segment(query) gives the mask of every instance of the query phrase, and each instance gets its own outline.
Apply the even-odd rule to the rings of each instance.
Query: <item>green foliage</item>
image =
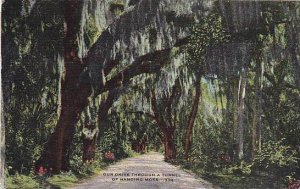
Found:
[[[49,134],[55,125],[57,118],[56,112],[58,98],[57,91],[59,71],[56,63],[57,59],[57,55],[62,49],[62,40],[63,22],[61,13],[59,8],[59,2],[49,1],[38,1],[31,10],[28,1],[6,1],[3,5],[3,15],[4,13],[3,26],[4,36],[5,40],[3,44],[3,70],[2,74],[5,92],[4,97],[4,119],[6,127],[6,165],[12,167],[11,172],[29,173],[34,163],[40,155],[43,145],[46,141]]]
[[[229,38],[229,36],[226,32],[224,28],[224,24],[221,16],[217,13],[213,13],[204,18],[200,23],[194,24],[193,24],[191,28],[192,34],[190,38],[189,43],[187,46],[187,52],[189,56],[189,59],[191,63],[193,68],[199,69],[199,64],[200,66],[201,64],[200,69],[203,69],[204,64],[205,60],[204,61],[205,54],[208,49],[208,48],[212,48],[223,43],[224,43],[228,42]]]
[[[202,175],[203,178],[213,183],[214,183],[221,188],[228,189],[265,189],[269,188],[276,189],[280,189],[285,188],[286,185],[281,181],[277,178],[270,175],[260,176],[246,175],[240,176],[242,175],[226,174],[216,174],[214,175]]]
[[[297,156],[297,152],[290,147],[291,146],[284,145],[283,140],[279,140],[281,141],[268,141],[262,145],[262,152],[258,152],[253,161],[253,168],[256,170],[266,171],[271,173],[275,173],[284,176],[291,175],[295,172],[299,165],[298,164],[299,159]]]
[[[213,115],[207,115],[202,117],[198,117],[199,121],[201,120],[205,120],[207,121],[202,121],[196,125],[195,136],[193,139],[193,144],[191,154],[191,160],[192,164],[196,165],[197,167],[209,172],[216,170],[222,166],[222,162],[219,161],[219,155],[223,153],[227,153],[226,135],[222,135],[226,132],[226,128],[218,124],[214,119]],[[202,114],[204,111],[211,111],[205,106],[200,110]],[[212,145],[215,148],[211,148]],[[203,113],[206,114],[208,113]]]
[[[7,189],[18,189],[22,188],[23,189],[35,189],[39,188],[39,183],[35,180],[33,176],[29,175],[30,176],[24,175],[16,174],[12,176],[10,176],[8,175],[5,180],[6,182],[5,184]]]
[[[126,145],[125,148],[124,153],[127,154],[128,157],[136,157],[140,154],[138,153],[133,150],[132,150],[130,146]]]
[[[252,188],[248,186],[242,186],[242,181],[249,182],[254,186],[258,179],[253,174],[264,171],[265,175],[258,187],[269,187],[280,188],[284,176],[294,176],[298,167],[299,155],[291,147],[299,144],[299,112],[299,90],[295,85],[294,71],[293,63],[290,59],[291,54],[287,55],[283,52],[289,51],[288,37],[292,35],[288,29],[294,23],[286,23],[285,20],[292,20],[296,18],[291,16],[291,12],[299,9],[295,8],[293,3],[288,4],[262,3],[263,17],[265,21],[261,23],[261,28],[253,35],[247,34],[247,40],[257,43],[252,62],[248,67],[246,97],[245,121],[243,125],[244,134],[243,139],[245,159],[241,161],[236,160],[237,148],[236,127],[239,101],[236,97],[238,90],[238,78],[231,77],[232,73],[224,78],[218,75],[208,90],[202,89],[202,104],[206,105],[200,109],[201,113],[197,117],[193,138],[193,143],[189,162],[183,161],[179,155],[181,164],[197,172],[204,172],[215,173],[222,170],[226,176],[239,178],[235,187],[228,182],[227,188]],[[235,34],[232,38],[223,30],[221,17],[219,21],[213,15],[211,20],[207,23],[202,21],[194,31],[188,53],[192,61],[204,66],[206,49],[217,47],[232,40],[236,42],[243,42],[244,38],[243,34]],[[262,108],[260,114],[263,146],[261,152],[257,154],[252,162],[251,152],[252,148],[251,138],[255,103],[255,95],[261,95],[262,100],[257,105]],[[219,153],[231,156],[232,162],[224,166],[218,160]],[[258,65],[263,65],[262,71],[261,86],[256,83],[255,76]],[[266,182],[269,178],[281,180],[275,183]],[[210,29],[210,25],[216,25],[217,30]],[[255,94],[256,87],[262,91]],[[219,33],[215,39],[214,32]],[[221,114],[216,113],[221,109]],[[219,102],[221,106],[216,106]],[[282,138],[286,138],[283,143]]]
[[[241,161],[239,164],[239,165],[232,166],[227,169],[225,169],[225,171],[227,174],[242,175],[250,175],[252,170],[251,171],[252,165],[253,164],[249,164],[244,161]]]
[[[103,161],[101,156],[100,153],[96,153],[95,158],[96,159],[92,161],[84,162],[82,161],[82,157],[78,155],[74,154],[74,158],[73,156],[70,162],[71,166],[71,170],[75,173],[81,177],[86,177],[95,174],[100,170],[103,163],[101,162]]]
[[[286,138],[286,142],[292,145],[300,143],[299,127],[294,126],[300,124],[300,106],[296,105],[300,102],[299,100],[300,90],[294,87],[292,77],[293,69],[288,61],[286,59],[281,61],[276,64],[269,70],[265,72],[266,82],[265,80],[264,86],[263,93],[269,97],[265,100],[264,107],[267,124],[271,133],[266,136],[269,140],[273,137]],[[279,130],[277,136],[272,135],[271,130]],[[276,119],[272,118],[276,117]]]

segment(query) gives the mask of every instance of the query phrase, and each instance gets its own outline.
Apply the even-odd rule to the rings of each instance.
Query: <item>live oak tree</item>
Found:
[[[91,94],[96,96],[106,91],[119,86],[133,77],[142,73],[150,73],[159,69],[167,62],[163,59],[173,46],[180,45],[184,40],[187,35],[180,36],[177,32],[185,26],[173,27],[174,33],[170,33],[165,36],[161,34],[168,26],[176,21],[176,19],[188,21],[192,18],[188,15],[176,16],[176,10],[173,3],[169,2],[169,10],[163,10],[159,1],[150,2],[148,1],[141,1],[132,10],[126,11],[118,17],[111,24],[107,24],[95,44],[86,52],[86,56],[80,58],[77,42],[81,42],[77,37],[81,27],[81,16],[84,12],[83,8],[86,1],[81,1],[64,1],[62,4],[64,15],[64,36],[63,40],[64,54],[64,77],[61,84],[61,110],[58,122],[54,132],[51,136],[37,165],[45,165],[52,168],[56,172],[60,170],[67,170],[68,166],[68,150],[74,134],[74,129],[81,113],[88,103],[88,98]],[[138,41],[130,44],[130,40],[140,40],[144,39],[145,35],[152,26],[156,32],[154,47],[149,44],[149,40],[141,47]],[[106,78],[112,69],[118,65],[123,61],[128,61],[127,66],[110,78]],[[161,20],[162,27],[155,27],[155,21],[162,16],[169,19]],[[197,3],[192,1],[188,4],[181,2],[185,10]],[[140,19],[140,12],[144,15],[148,15],[147,19]],[[124,25],[129,22],[132,26]],[[131,33],[137,33],[133,37]],[[154,64],[148,62],[153,60]],[[166,39],[172,38],[171,41]],[[100,18],[105,20],[105,17]],[[111,11],[110,9],[105,11]]]

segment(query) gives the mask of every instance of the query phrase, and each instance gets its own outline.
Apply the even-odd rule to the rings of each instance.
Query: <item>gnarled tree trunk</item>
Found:
[[[59,119],[57,125],[53,134],[51,135],[49,140],[40,159],[36,162],[36,167],[42,166],[50,168],[55,172],[59,172],[61,170],[68,170],[68,165],[69,147],[71,144],[75,130],[75,126],[79,119],[80,114],[87,105],[88,101],[87,97],[91,94],[90,86],[86,85],[79,88],[76,84],[80,74],[83,70],[84,66],[78,56],[77,43],[76,45],[77,34],[79,30],[80,12],[83,3],[79,0],[70,1],[69,0],[64,2],[65,19],[64,38],[64,54],[65,76],[61,84],[61,110]]]

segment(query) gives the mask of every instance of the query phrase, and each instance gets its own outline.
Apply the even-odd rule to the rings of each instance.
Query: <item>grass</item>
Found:
[[[9,189],[40,189],[44,188],[61,189],[65,189],[70,188],[84,181],[85,180],[93,178],[99,175],[104,168],[116,162],[117,161],[113,162],[100,162],[97,167],[92,164],[87,164],[86,166],[82,166],[82,168],[81,173],[74,174],[72,171],[67,172],[63,172],[59,174],[51,176],[26,175],[18,174],[14,175],[10,175],[6,177],[6,188]]]
[[[280,181],[280,179],[270,176],[251,176],[253,175],[245,176],[230,175],[220,174],[214,174],[212,175],[201,175],[201,177],[210,182],[222,188],[227,189],[276,189],[280,189],[285,188],[285,187],[284,183]]]
[[[276,176],[271,174],[266,174],[268,173],[258,175],[250,174],[236,174],[226,173],[219,171],[214,172],[210,173],[201,171],[194,169],[193,172],[197,174],[200,177],[212,183],[213,185],[218,186],[224,189],[281,189],[286,187],[286,185],[281,177]]]
[[[86,180],[91,179],[99,175],[104,168],[116,162],[111,163],[107,163],[101,162],[101,165],[90,170],[84,174],[75,174],[70,171],[71,172],[67,172],[56,175],[53,176],[48,178],[46,181],[46,183],[52,187],[59,189],[65,189],[70,188]]]
[[[79,182],[79,180],[72,172],[68,172],[66,173],[62,173],[58,175],[55,175],[47,179],[46,182],[52,186],[52,187],[59,188],[63,189],[72,187],[73,186]]]
[[[284,183],[283,178],[270,174],[262,172],[255,174],[234,174],[222,171],[214,170],[215,171],[204,170],[196,167],[192,164],[184,161],[177,161],[172,164],[180,165],[182,169],[188,172],[192,172],[201,178],[213,184],[217,188],[219,187],[223,189],[282,189],[287,187],[286,183]]]
[[[37,189],[41,188],[64,189],[70,188],[80,183],[85,180],[93,178],[99,175],[103,169],[114,162],[109,163],[101,162],[100,166],[98,167],[90,167],[89,170],[84,170],[86,174],[75,174],[71,171],[67,172],[63,172],[59,174],[55,175],[48,177],[50,176],[26,175],[17,174],[15,175],[10,175],[6,177],[6,188],[9,189]]]
[[[8,177],[5,180],[6,183],[5,184],[7,189],[21,189],[19,188],[26,189],[34,189],[39,188],[39,183],[32,177],[34,176],[28,175],[24,175],[16,174],[16,175]]]

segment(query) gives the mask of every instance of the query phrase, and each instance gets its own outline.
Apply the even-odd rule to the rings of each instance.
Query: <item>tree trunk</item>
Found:
[[[258,92],[256,88],[255,91],[255,97],[253,107],[253,115],[252,132],[252,159],[254,158],[257,150],[258,143],[257,130],[259,122],[258,119],[259,119],[258,106],[257,108],[258,104],[257,93]]]
[[[91,88],[87,85],[78,87],[76,84],[80,74],[83,70],[84,66],[78,56],[77,46],[76,42],[79,29],[80,15],[78,12],[80,12],[82,5],[82,1],[78,0],[68,0],[64,2],[65,17],[64,40],[64,56],[65,76],[61,83],[61,110],[59,119],[57,125],[48,142],[46,145],[41,157],[36,164],[36,169],[40,166],[47,167],[57,173],[62,170],[68,170],[68,166],[69,146],[71,145],[75,130],[75,126],[79,119],[81,113],[88,103],[88,97],[91,93]]]
[[[228,149],[228,153],[232,159],[233,158],[235,157],[236,148],[234,147],[235,141],[235,115],[234,109],[235,107],[235,95],[234,97],[235,90],[234,86],[234,81],[231,77],[227,77],[226,82],[227,87],[225,87],[226,101],[225,122],[227,129],[228,127],[229,134]]]
[[[260,151],[261,149],[261,114],[262,110],[261,106],[262,100],[262,88],[263,68],[263,62],[257,64],[255,79],[255,96],[253,108],[253,114],[252,133],[252,157],[253,159],[257,150]]]
[[[83,156],[82,158],[83,162],[93,161],[95,156],[96,148],[96,142],[98,134],[98,130],[94,124],[85,124],[83,129]],[[89,137],[84,131],[86,130],[90,131],[89,133]]]
[[[138,153],[142,152],[141,151],[141,147],[140,142],[138,139],[132,142],[132,150],[133,150]]]
[[[185,150],[184,148],[185,154],[185,159],[188,159],[189,157],[189,153],[191,146],[191,136],[190,136],[192,131],[193,125],[194,127],[194,122],[198,111],[199,101],[200,103],[201,89],[201,77],[198,76],[197,80],[195,82],[195,88],[196,92],[192,107],[192,109],[189,117],[188,122],[186,129],[185,136]]]
[[[238,122],[239,124],[238,114],[239,96],[239,88],[240,78],[238,81],[236,78],[232,78],[232,86],[233,86],[231,91],[233,95],[232,96],[232,102],[233,120],[233,127],[232,125],[233,133],[233,145],[232,147],[234,151],[234,158],[237,159],[238,159]]]
[[[292,15],[291,18],[292,18],[292,22],[290,24],[286,24],[287,36],[288,49],[291,57],[291,61],[293,68],[294,73],[294,77],[295,83],[297,88],[300,89],[300,72],[299,53],[299,48],[298,43],[299,39],[297,37],[297,32],[298,22],[296,14],[296,10],[295,9],[290,11]]]
[[[151,107],[153,111],[154,115],[154,118],[160,129],[163,134],[163,141],[165,152],[165,160],[170,161],[168,160],[172,160],[176,158],[175,139],[174,137],[175,133],[175,125],[173,126],[168,124],[168,123],[160,113],[158,107],[155,91],[153,90],[152,90],[150,95],[151,101]],[[171,110],[170,107],[169,110]]]
[[[96,147],[96,137],[93,137],[93,139],[84,139],[83,142],[83,162],[86,162],[93,161],[95,157]]]
[[[147,151],[147,143],[145,139],[143,139],[140,144],[141,148],[141,153],[146,153]]]
[[[174,160],[176,157],[176,150],[174,140],[174,131],[170,130],[169,132],[164,133],[164,140],[165,156],[165,160],[167,161]]]
[[[247,75],[246,71],[243,71],[240,77],[239,88],[239,93],[238,114],[238,126],[237,131],[238,149],[238,157],[240,160],[243,159],[244,155],[244,133],[245,111],[245,101],[246,83],[247,83],[246,76]]]
[[[96,126],[94,125],[90,125],[88,124],[83,128],[95,131],[92,136],[88,137],[87,136],[83,136],[83,157],[82,155],[83,162],[92,161],[94,159],[96,151],[96,146],[98,135],[98,129],[94,127]],[[113,89],[109,92],[107,99],[101,103],[98,113],[98,118],[99,126],[100,128],[102,124],[107,122],[107,120],[108,112],[112,105],[114,101],[118,96],[117,90]]]
[[[293,68],[294,72],[295,77],[294,75],[296,86],[299,90],[300,88],[300,67],[297,54],[296,47],[295,34],[292,34],[293,37],[291,41],[292,41],[290,45],[290,51],[292,62],[291,60],[294,70]]]
[[[5,133],[4,116],[4,110],[3,112],[4,107],[3,102],[3,97],[2,88],[1,86],[0,93],[1,114],[0,121],[1,121],[0,124],[0,188],[4,188],[5,169],[4,167],[5,163]],[[0,17],[1,19],[1,15]]]
[[[49,141],[47,143],[40,159],[36,165],[37,169],[40,166],[47,167],[52,169],[54,173],[58,172],[61,170],[68,170],[69,148],[72,143],[72,140],[74,135],[76,123],[77,123],[80,117],[80,114],[87,105],[89,101],[84,97],[85,101],[77,95],[72,95],[67,91],[63,92],[62,99],[62,107],[60,117],[55,130],[50,137]]]

